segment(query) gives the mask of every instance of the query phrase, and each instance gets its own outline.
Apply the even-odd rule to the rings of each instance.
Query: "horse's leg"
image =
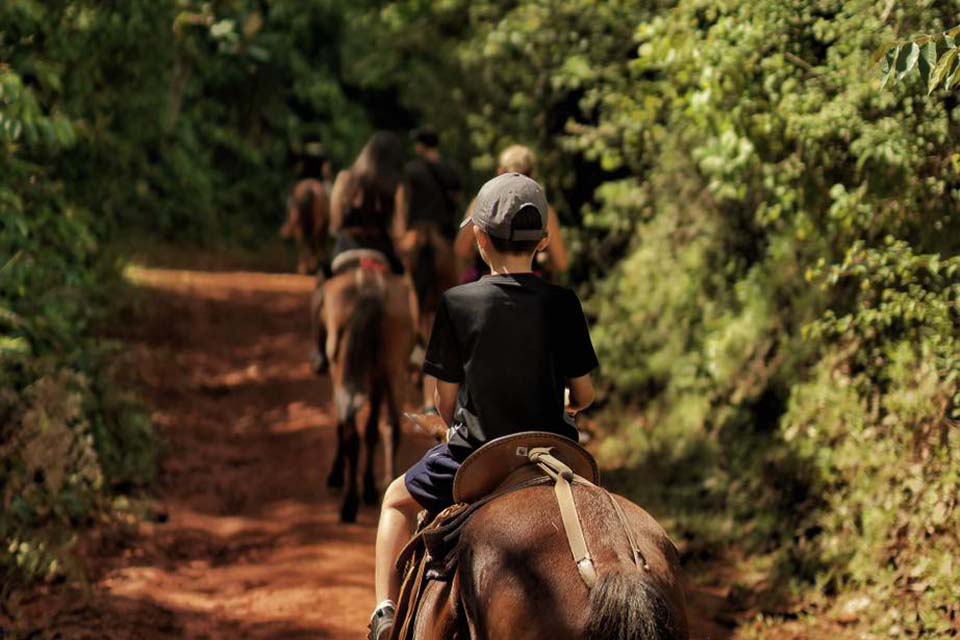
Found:
[[[313,350],[311,354],[311,365],[315,373],[320,374],[328,370],[330,354],[328,347],[328,333],[326,325],[326,317],[324,305],[324,278],[318,274],[317,285],[311,294],[309,306],[310,310],[310,317],[311,335],[313,343]]]
[[[383,383],[380,379],[371,383],[371,393],[369,403],[369,415],[364,436],[366,453],[364,476],[363,499],[366,505],[375,505],[379,499],[379,492],[376,485],[374,470],[374,462],[377,445],[379,441],[379,423],[380,409],[383,399]]]
[[[327,479],[327,487],[334,489],[341,489],[344,485],[344,448],[343,427],[338,418],[336,430],[336,451],[332,467]]]
[[[340,516],[342,522],[355,522],[359,505],[357,486],[357,482],[360,442],[356,422],[356,412],[351,410],[342,425],[343,433],[343,448],[346,461],[346,488],[343,499]]]

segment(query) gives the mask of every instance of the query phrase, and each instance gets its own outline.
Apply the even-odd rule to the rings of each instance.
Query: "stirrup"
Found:
[[[368,640],[386,640],[389,636],[395,622],[396,610],[396,606],[392,601],[387,601],[375,610],[370,620],[369,627]]]

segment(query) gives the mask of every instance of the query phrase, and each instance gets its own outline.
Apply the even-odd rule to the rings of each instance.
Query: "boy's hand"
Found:
[[[595,397],[595,391],[590,374],[576,378],[570,379],[567,382],[568,387],[566,399],[566,412],[574,416],[589,407],[592,403]]]
[[[439,442],[444,442],[447,438],[448,427],[443,418],[438,415],[404,413],[404,417],[414,423],[416,429],[434,438]]]

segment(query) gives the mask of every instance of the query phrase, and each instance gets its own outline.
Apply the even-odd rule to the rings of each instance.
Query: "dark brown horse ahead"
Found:
[[[384,474],[386,482],[395,477],[394,456],[400,433],[399,412],[403,402],[409,359],[415,337],[411,307],[412,293],[402,277],[389,273],[383,261],[363,259],[357,267],[335,276],[323,284],[323,303],[319,319],[326,331],[325,351],[329,360],[337,423],[337,447],[332,469],[328,478],[328,486],[341,489],[346,481],[340,519],[345,522],[355,521],[359,505],[357,483],[360,448],[360,433],[357,426],[357,415],[365,405],[369,408],[364,434],[366,460],[363,477],[363,499],[366,504],[376,504],[379,498],[374,471],[374,456],[380,438],[379,419],[381,404],[386,403],[390,425],[384,455]]]
[[[574,503],[597,582],[590,588],[575,560],[565,521],[553,483],[538,484],[508,491],[477,508],[462,527],[453,555],[456,568],[443,580],[427,580],[410,626],[395,625],[390,640],[688,640],[689,632],[678,552],[662,527],[644,509],[589,482],[575,481],[572,485]],[[411,416],[424,432],[433,433],[436,426]]]

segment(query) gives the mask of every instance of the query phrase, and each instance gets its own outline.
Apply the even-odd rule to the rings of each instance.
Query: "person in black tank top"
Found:
[[[395,248],[395,239],[400,237],[406,226],[406,203],[402,144],[397,136],[388,132],[377,132],[370,140],[358,156],[350,169],[340,172],[334,185],[331,200],[331,216],[330,231],[336,239],[333,257],[352,249],[371,249],[383,253],[395,273],[403,273],[403,267]]]
[[[384,495],[377,535],[375,588],[378,605],[371,619],[369,639],[384,640],[392,627],[400,578],[394,562],[413,531],[421,507],[435,515],[453,502],[452,489],[456,471],[469,454],[493,438],[529,430],[549,431],[574,440],[579,436],[572,417],[592,404],[594,393],[590,375],[598,364],[580,302],[573,291],[543,281],[531,271],[534,254],[548,245],[548,205],[541,186],[519,173],[506,173],[486,183],[478,194],[472,222],[480,252],[492,273],[476,282],[455,287],[444,293],[435,321],[422,371],[439,379],[436,396],[438,411],[450,427],[449,441],[431,449],[401,477],[393,481]],[[564,407],[564,389],[570,390],[570,404]]]

